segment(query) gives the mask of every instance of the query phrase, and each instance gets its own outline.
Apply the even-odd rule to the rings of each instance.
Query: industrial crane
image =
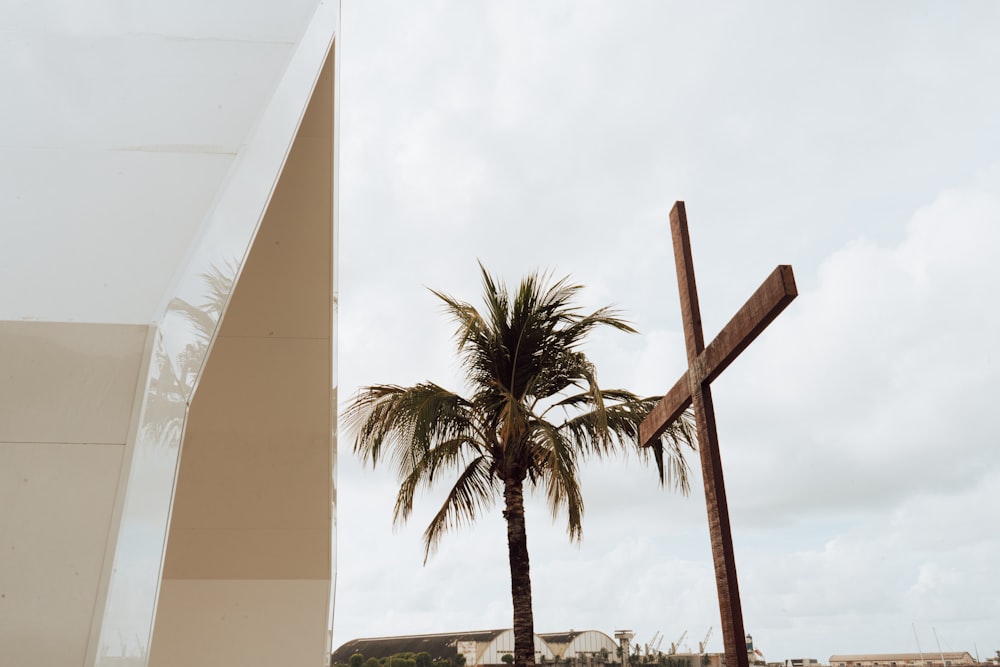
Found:
[[[658,630],[653,636],[648,644],[646,644],[646,655],[655,654],[657,650],[659,645],[657,641],[658,636],[662,642],[661,632]]]
[[[699,654],[704,655],[706,651],[708,641],[712,633],[713,628],[714,627],[710,626],[703,640],[699,644]]]
[[[676,654],[679,648],[681,643],[686,636],[688,631],[685,629],[682,634],[676,642],[671,644],[670,655]]]

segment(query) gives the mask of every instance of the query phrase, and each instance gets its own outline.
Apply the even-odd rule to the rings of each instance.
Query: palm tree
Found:
[[[565,508],[568,517],[567,530],[571,540],[580,540],[584,507],[578,475],[579,464],[588,457],[604,458],[637,444],[639,424],[659,398],[641,398],[625,390],[599,388],[594,367],[580,348],[590,331],[604,325],[626,332],[636,331],[607,307],[584,316],[571,302],[582,286],[570,284],[567,277],[548,285],[548,276],[528,275],[513,295],[480,265],[484,290],[485,312],[433,289],[457,324],[458,350],[471,392],[469,399],[428,381],[409,387],[379,385],[362,388],[345,410],[346,423],[355,435],[354,450],[367,464],[388,459],[401,481],[393,516],[398,526],[410,516],[417,488],[428,487],[446,470],[458,474],[449,494],[423,534],[425,563],[447,529],[471,523],[502,496],[506,523],[513,607],[514,659],[518,666],[534,664],[534,626],[524,510],[524,488],[542,490],[553,515]],[[656,462],[660,481],[688,493],[688,472],[681,447],[694,445],[694,430],[687,416],[676,422],[657,445],[640,453]]]

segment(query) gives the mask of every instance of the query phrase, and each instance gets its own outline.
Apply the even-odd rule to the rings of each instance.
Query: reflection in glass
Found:
[[[174,482],[187,407],[158,334],[155,341],[139,430],[130,460],[125,463],[129,468],[125,500],[109,585],[104,617],[97,648],[97,667],[145,665],[148,655]]]
[[[200,276],[203,282],[202,301],[201,306],[195,306],[184,299],[177,297],[171,300],[167,308],[166,320],[174,321],[178,318],[184,321],[179,325],[187,327],[186,344],[173,355],[171,359],[175,375],[179,380],[185,396],[191,397],[207,355],[209,347],[234,287],[237,267],[235,262],[226,261],[221,267],[213,264]]]
[[[102,660],[113,658],[116,664],[144,665],[149,652],[159,584],[165,552],[174,487],[188,406],[187,397],[192,395],[209,347],[235,283],[236,263],[229,261],[214,265],[202,275],[203,287],[201,305],[195,306],[180,298],[172,299],[168,307],[175,328],[183,327],[183,335],[174,338],[187,341],[175,354],[168,355],[161,330],[157,332],[136,443],[133,450],[122,520],[110,582],[105,615],[98,646],[97,667],[102,667]]]

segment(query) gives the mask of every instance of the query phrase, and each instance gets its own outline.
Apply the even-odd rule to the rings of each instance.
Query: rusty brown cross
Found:
[[[791,266],[779,265],[709,345],[705,348],[684,202],[677,200],[670,214],[670,220],[689,368],[654,408],[640,426],[640,438],[644,447],[652,444],[690,405],[694,407],[725,649],[726,663],[729,667],[748,667],[748,659],[728,512],[710,384],[766,327],[798,295]]]

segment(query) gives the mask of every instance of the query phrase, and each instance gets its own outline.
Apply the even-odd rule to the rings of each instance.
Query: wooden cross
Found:
[[[726,666],[731,667],[749,667],[728,512],[710,384],[764,329],[797,295],[792,266],[779,265],[709,345],[705,348],[684,202],[677,201],[670,213],[670,217],[689,369],[658,403],[640,426],[640,438],[644,447],[652,444],[690,405],[694,407],[725,648]]]

